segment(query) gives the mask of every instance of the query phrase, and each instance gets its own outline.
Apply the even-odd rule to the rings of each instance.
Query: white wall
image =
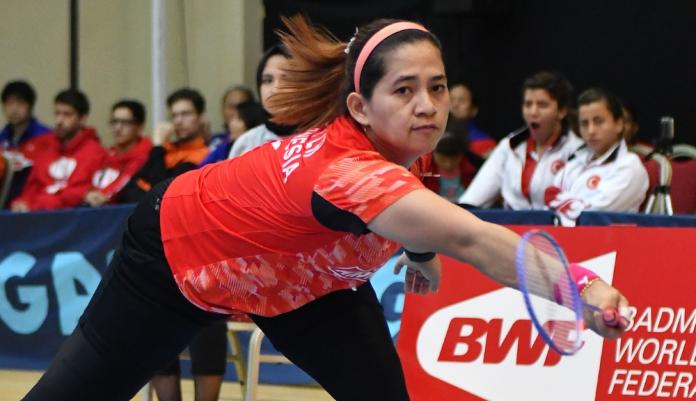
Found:
[[[211,124],[215,131],[221,127],[220,99],[227,86],[242,84],[255,88],[254,72],[262,51],[263,6],[261,0],[166,0],[166,88],[168,93],[182,86],[189,86],[199,89],[206,98]],[[89,124],[96,126],[105,144],[111,143],[107,122],[111,104],[123,97],[135,98],[144,102],[150,112],[151,105],[151,73],[150,42],[151,3],[146,0],[84,0],[79,2],[80,12],[80,60],[79,73],[80,87],[90,99],[92,109]],[[52,125],[52,100],[56,93],[69,85],[69,0],[0,0],[0,56],[0,84],[19,78],[29,80],[37,90],[38,98],[35,114],[46,123]],[[5,124],[4,117],[0,115],[0,123]],[[148,127],[152,127],[153,121],[148,120]]]

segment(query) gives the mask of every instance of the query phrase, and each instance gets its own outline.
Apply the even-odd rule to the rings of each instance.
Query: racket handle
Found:
[[[604,321],[607,325],[613,327],[617,327],[619,323],[619,319],[617,317],[618,313],[615,309],[611,308],[612,309],[607,309],[602,311],[601,313]]]
[[[593,305],[583,303],[585,307],[597,312],[601,314],[604,322],[607,326],[612,327],[625,329],[629,325],[630,321],[627,317],[623,316],[617,309],[613,308],[605,309],[603,310]]]

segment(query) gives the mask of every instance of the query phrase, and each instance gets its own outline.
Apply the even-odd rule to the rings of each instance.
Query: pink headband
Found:
[[[356,92],[360,93],[360,80],[363,67],[368,58],[374,49],[383,41],[390,36],[401,31],[412,29],[428,32],[426,28],[419,24],[411,22],[396,22],[383,28],[369,38],[369,39],[361,50],[357,59],[354,72],[354,84]]]

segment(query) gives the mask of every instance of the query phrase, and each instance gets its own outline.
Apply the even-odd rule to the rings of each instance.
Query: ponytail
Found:
[[[327,124],[342,113],[345,89],[346,44],[340,41],[326,30],[313,27],[302,15],[289,18],[281,17],[289,32],[278,32],[283,43],[287,48],[291,56],[287,73],[282,80],[277,93],[268,99],[269,107],[274,110],[273,121],[285,125],[299,125],[300,130]]]

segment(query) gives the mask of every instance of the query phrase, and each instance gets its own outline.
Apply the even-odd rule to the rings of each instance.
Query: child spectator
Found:
[[[247,131],[266,122],[266,112],[260,104],[253,101],[248,101],[239,104],[236,108],[230,111],[230,119],[228,123],[228,132],[225,138],[219,138],[215,147],[206,157],[200,165],[202,166],[211,163],[227,159],[231,148],[235,140]]]
[[[222,127],[222,131],[213,134],[208,143],[209,151],[214,151],[220,143],[225,141],[229,136],[229,123],[238,105],[245,102],[254,102],[254,96],[250,89],[244,86],[234,86],[227,89],[223,95],[221,104],[223,120]]]
[[[424,182],[428,188],[445,198],[453,202],[457,202],[459,198],[463,193],[475,174],[477,165],[470,161],[471,157],[476,158],[478,156],[472,154],[467,145],[466,137],[447,130],[439,141],[435,149],[432,154],[432,177],[425,177]],[[479,163],[483,160],[479,158],[475,160]]]

